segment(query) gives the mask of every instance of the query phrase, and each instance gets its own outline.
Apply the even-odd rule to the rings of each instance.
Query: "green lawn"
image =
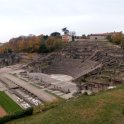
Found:
[[[46,112],[35,115],[28,117],[16,120],[8,123],[9,124],[124,124],[124,117],[123,113],[124,107],[124,87],[121,87],[110,91],[102,92],[94,96],[81,96],[78,98],[73,99],[61,104],[55,108],[52,109]]]
[[[7,113],[12,113],[22,110],[12,99],[3,92],[0,92],[0,106],[2,106],[5,110]]]

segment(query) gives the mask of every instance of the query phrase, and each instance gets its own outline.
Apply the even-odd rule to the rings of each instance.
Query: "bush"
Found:
[[[34,110],[34,114],[40,113],[41,112],[45,112],[56,107],[61,103],[64,101],[62,100],[58,100],[60,101],[55,101],[52,103],[48,103],[44,105],[40,105],[35,107]]]
[[[124,116],[124,110],[123,108],[122,113]]]
[[[53,103],[51,104],[47,104],[43,106],[42,110],[43,112],[51,109],[56,107],[58,104],[57,103]]]
[[[52,52],[63,48],[63,43],[61,39],[62,38],[50,37],[45,41],[46,42],[41,43],[41,45],[39,49],[39,52],[44,53]]]
[[[28,108],[28,109],[17,112],[3,117],[1,118],[0,119],[0,124],[4,124],[4,123],[12,120],[15,119],[21,118],[27,116],[32,115],[33,111],[33,108]]]
[[[41,53],[48,53],[49,51],[46,46],[45,43],[42,43],[40,47],[38,52]]]

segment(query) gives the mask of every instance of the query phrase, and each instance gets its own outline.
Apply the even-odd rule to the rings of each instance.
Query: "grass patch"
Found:
[[[9,124],[51,124],[123,124],[124,122],[124,113],[123,115],[124,107],[124,86],[115,89],[104,92],[100,92],[100,93],[94,96],[81,96],[70,100],[60,104],[54,108],[51,109],[45,112],[40,113],[29,117],[13,121],[8,123]]]
[[[19,105],[18,105],[8,96],[3,92],[0,92],[0,106],[2,106],[5,110],[6,112],[10,114],[11,113],[12,113],[22,110]]]

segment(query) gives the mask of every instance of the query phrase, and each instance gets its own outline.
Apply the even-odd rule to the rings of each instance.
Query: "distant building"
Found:
[[[85,41],[90,40],[86,37],[80,36],[75,36],[74,39],[74,41]]]
[[[95,40],[102,41],[107,40],[107,37],[110,36],[112,37],[113,36],[117,34],[123,33],[121,32],[109,32],[111,33],[107,33],[97,34],[92,34],[89,36],[90,40],[94,41]]]
[[[90,36],[90,40],[94,40],[92,41],[97,40],[107,40],[107,35],[103,34],[91,34]]]
[[[75,36],[75,39],[83,39],[82,36]]]
[[[67,34],[63,35],[62,36],[62,41],[66,43],[67,42],[71,42],[72,40],[72,36]]]
[[[74,37],[76,34],[76,32],[74,31],[69,31],[67,28],[68,27],[63,28],[62,30],[64,33],[64,35],[62,35],[62,41],[66,43],[67,42],[69,42],[74,41]]]

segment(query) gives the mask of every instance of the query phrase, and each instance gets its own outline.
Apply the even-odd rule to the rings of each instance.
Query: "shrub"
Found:
[[[1,118],[0,119],[0,124],[4,124],[4,123],[12,120],[15,119],[21,118],[27,116],[32,115],[33,111],[33,108],[28,108],[28,109],[17,112],[3,117]]]

